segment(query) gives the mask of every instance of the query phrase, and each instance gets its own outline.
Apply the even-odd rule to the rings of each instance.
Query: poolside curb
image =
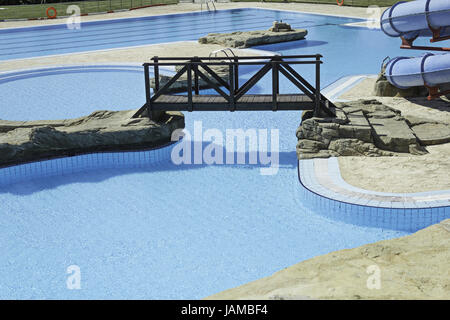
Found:
[[[345,182],[341,176],[337,159],[333,157],[326,159],[311,159],[298,161],[298,176],[301,186],[302,196],[304,204],[320,214],[332,219],[362,226],[391,229],[414,232],[441,221],[450,218],[450,190],[412,193],[388,193],[371,191],[352,186]]]

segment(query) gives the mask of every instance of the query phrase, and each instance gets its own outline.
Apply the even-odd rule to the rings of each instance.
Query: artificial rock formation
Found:
[[[428,95],[428,91],[424,86],[418,87],[413,87],[405,89],[401,89],[396,87],[390,83],[387,79],[385,75],[385,68],[383,67],[375,83],[374,92],[374,96],[387,97],[422,97]]]
[[[274,32],[284,32],[293,31],[293,30],[289,24],[281,21],[280,22],[276,21],[274,21],[272,27],[268,29],[269,31]]]
[[[162,114],[157,123],[145,117],[141,118],[131,118],[136,111],[97,111],[88,116],[75,119],[48,121],[35,121],[21,122],[0,120],[0,165],[9,165],[61,156],[68,156],[92,152],[129,150],[158,147],[167,144],[171,141],[171,134],[175,129],[184,128],[184,116],[178,112],[167,112]]]
[[[229,33],[211,33],[206,36],[199,39],[199,43],[204,44],[217,44],[234,48],[246,48],[258,45],[285,42],[290,41],[301,40],[305,38],[307,34],[307,30],[303,29],[292,29],[291,26],[285,23],[275,21],[272,27],[268,30],[246,31],[242,32],[240,31]]]
[[[296,133],[298,139],[297,154],[299,159],[304,159],[335,156],[392,156],[404,153],[409,153],[418,155],[427,153],[424,146],[450,142],[450,127],[448,123],[441,123],[430,120],[403,117],[400,111],[387,106],[376,100],[360,100],[346,103],[336,103],[336,118],[322,118],[305,116]]]

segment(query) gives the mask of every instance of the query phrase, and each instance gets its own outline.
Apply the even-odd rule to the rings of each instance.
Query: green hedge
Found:
[[[366,7],[372,5],[376,5],[382,7],[391,6],[400,1],[401,0],[344,0],[344,6],[353,6]],[[281,0],[264,0],[264,2],[281,2],[279,3],[286,2],[306,3],[325,4],[337,4],[336,0],[291,0],[287,1]],[[259,0],[231,0],[234,2],[262,2]],[[406,0],[411,1],[413,0]]]
[[[7,19],[39,18],[45,18],[47,8],[54,7],[57,11],[57,16],[65,16],[72,15],[67,13],[67,7],[71,5],[76,5],[80,7],[81,14],[100,12],[105,12],[113,10],[127,9],[144,6],[160,4],[174,4],[178,3],[178,0],[110,0],[92,1],[86,0],[88,1],[63,2],[42,4],[22,5],[10,5],[2,6],[3,10],[0,10],[0,20]],[[53,15],[53,12],[49,12],[50,15]]]

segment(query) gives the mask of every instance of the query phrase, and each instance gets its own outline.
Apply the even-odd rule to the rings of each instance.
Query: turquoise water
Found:
[[[407,234],[403,232],[362,227],[326,219],[305,208],[300,198],[295,149],[295,130],[301,120],[298,112],[254,113],[199,112],[186,114],[186,128],[192,132],[194,121],[202,121],[203,129],[214,128],[224,131],[233,128],[279,129],[280,142],[280,168],[278,174],[271,176],[260,175],[261,165],[177,165],[164,163],[157,166],[137,169],[109,169],[31,181],[0,188],[0,241],[1,245],[0,276],[0,298],[106,298],[195,299],[266,276],[300,261],[325,253]],[[51,119],[81,116],[98,109],[120,110],[140,107],[144,101],[143,74],[131,67],[130,70],[88,70],[66,74],[51,74],[35,77],[11,79],[0,78],[0,94],[2,98],[0,118],[14,120]],[[308,40],[260,47],[286,54],[323,53],[325,62],[322,72],[323,86],[349,74],[377,73],[383,56],[398,54],[398,40],[385,37],[381,32],[335,25],[336,21],[350,21],[331,17],[263,11],[264,21],[259,15],[259,10],[248,10],[249,16],[255,15],[254,24],[246,23],[250,30],[279,17],[294,24],[296,16],[310,24]],[[66,267],[74,264],[81,268],[81,290],[67,290],[66,285]],[[210,23],[217,16],[221,24],[233,20],[233,12],[208,16]],[[311,81],[313,72],[310,67],[297,67]],[[255,91],[263,92],[270,89],[267,82],[262,82]],[[199,17],[194,23],[203,24],[205,15]],[[246,10],[239,10],[239,16],[246,15]],[[178,23],[179,16],[170,20]]]

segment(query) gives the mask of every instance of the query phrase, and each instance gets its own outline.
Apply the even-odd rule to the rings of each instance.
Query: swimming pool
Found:
[[[100,298],[195,299],[266,276],[295,263],[324,253],[408,234],[400,231],[361,227],[327,219],[310,211],[301,203],[295,149],[295,130],[300,120],[298,112],[260,113],[243,112],[237,113],[210,112],[186,114],[186,128],[192,131],[195,121],[201,121],[204,128],[213,128],[223,131],[229,128],[257,128],[278,129],[280,138],[280,166],[277,176],[260,176],[261,165],[176,165],[166,162],[150,166],[98,170],[23,182],[0,187],[1,218],[0,225],[1,260],[0,265],[0,298]],[[144,100],[142,72],[135,66],[110,67],[97,66],[89,68],[58,69],[14,74],[0,78],[0,94],[3,98],[0,118],[14,120],[49,119],[81,116],[98,109],[127,109],[140,107]],[[282,19],[298,27],[299,19],[310,26],[308,40],[258,47],[284,53],[323,53],[325,62],[322,75],[324,85],[348,74],[377,73],[382,57],[399,52],[397,40],[387,38],[376,30],[345,27],[338,24],[356,21],[351,19],[275,11],[249,9],[208,14],[191,14],[143,19],[146,24],[154,19],[167,26],[189,16],[190,24],[203,25],[213,29],[215,20],[225,30],[243,29],[238,20],[247,18],[246,29],[266,28],[268,21]],[[66,290],[66,267],[74,264],[81,267],[82,290]],[[43,53],[41,44],[34,52],[32,47],[11,52],[7,59],[55,53],[50,50]],[[64,32],[56,28],[44,28],[36,32],[54,36],[53,32]],[[313,76],[313,70],[301,69],[307,78]],[[264,91],[268,88],[264,82],[255,90]],[[63,53],[73,49],[62,49],[55,45],[56,52]],[[183,35],[178,35],[173,39],[163,39],[163,42],[182,39]],[[100,23],[92,26],[107,29],[108,24]],[[89,49],[99,49],[105,44],[100,44]],[[190,33],[185,39],[193,39]]]
[[[272,21],[282,19],[287,22],[306,28],[331,24],[342,24],[359,21],[359,19],[353,19],[336,17],[316,16],[309,14],[294,13],[253,9],[234,9],[211,12],[196,12],[184,14],[179,14],[89,22],[83,23],[80,29],[69,30],[65,24],[27,28],[18,28],[7,30],[0,30],[0,60],[12,59],[106,49],[117,48],[186,40],[195,40],[211,32],[229,32],[243,30],[267,29]]]

